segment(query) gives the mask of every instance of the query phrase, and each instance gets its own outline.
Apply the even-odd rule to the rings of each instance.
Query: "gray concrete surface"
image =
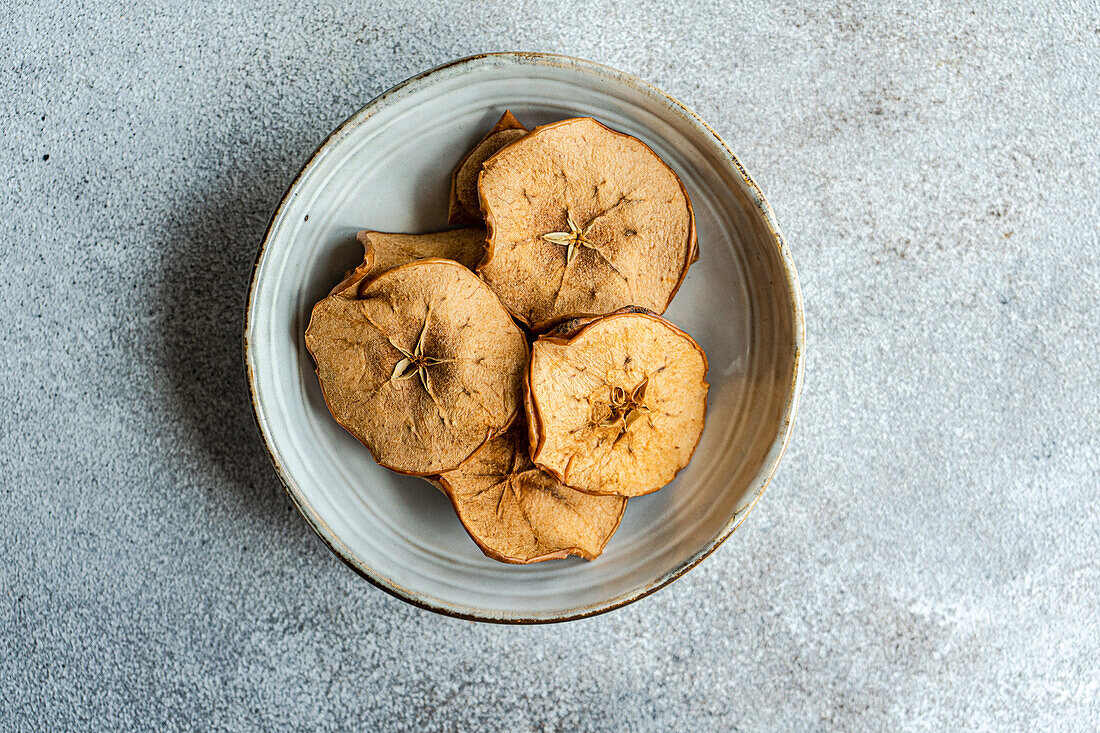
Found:
[[[1095,3],[937,5],[918,3],[785,4],[512,2],[302,2],[71,2],[5,2],[0,10],[0,597],[0,730],[794,730],[1093,729],[1100,727],[1100,304],[1100,146],[1100,13]],[[556,627],[506,628],[450,620],[401,604],[358,579],[323,548],[285,498],[253,430],[242,371],[240,334],[249,269],[270,211],[304,159],[330,129],[374,95],[417,71],[475,52],[508,49],[556,51],[601,61],[652,81],[687,102],[727,138],[769,196],[792,245],[804,286],[809,353],[800,422],[775,483],[742,530],[703,565],[655,596],[603,617]]]

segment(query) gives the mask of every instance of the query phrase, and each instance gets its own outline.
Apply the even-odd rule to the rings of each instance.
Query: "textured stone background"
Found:
[[[174,729],[711,730],[1021,728],[1096,729],[1100,724],[1100,366],[1100,147],[1100,13],[1095,3],[912,8],[927,3],[748,4],[734,11],[717,2],[424,1],[419,3],[249,2],[8,2],[0,10],[0,667],[0,729]],[[537,49],[591,58],[646,78],[687,102],[724,135],[769,196],[790,241],[802,279],[808,326],[806,388],[791,448],[767,497],[727,546],[679,582],[638,604],[595,619],[555,627],[505,628],[454,621],[403,605],[357,578],[324,549],[285,498],[253,430],[242,371],[240,338],[248,273],[269,214],[299,166],[328,131],[371,97],[414,73],[472,52]]]

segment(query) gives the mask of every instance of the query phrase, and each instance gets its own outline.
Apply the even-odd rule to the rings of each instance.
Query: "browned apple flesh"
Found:
[[[331,294],[339,293],[350,298],[357,298],[361,289],[373,278],[390,269],[419,259],[440,258],[453,260],[472,270],[476,267],[484,255],[485,245],[485,230],[478,228],[462,228],[423,234],[390,233],[365,230],[357,232],[357,239],[364,247],[364,259],[362,264],[346,275],[344,280],[334,288]]]
[[[566,318],[581,315],[604,315],[626,305],[639,305],[659,313],[667,307],[697,255],[693,210],[680,178],[650,148],[635,138],[612,130],[589,118],[574,118],[539,127],[486,160],[477,186],[488,231],[487,253],[477,270],[516,318],[538,330]]]
[[[477,189],[477,180],[484,162],[506,145],[518,139],[527,133],[527,129],[519,122],[511,112],[506,110],[498,122],[459,162],[452,173],[449,217],[448,222],[454,224],[480,224],[483,220]]]
[[[503,562],[524,564],[576,555],[591,561],[600,554],[620,523],[627,499],[616,496],[595,496],[566,487],[551,475],[537,468],[530,460],[526,427],[518,419],[507,432],[491,440],[458,468],[438,476],[437,484],[450,499],[463,526],[486,555]]]
[[[659,316],[627,311],[593,320],[569,335],[543,336],[534,342],[526,382],[525,407],[529,424],[533,462],[569,486],[591,493],[638,497],[666,486],[689,461],[706,421],[706,356],[692,338]]]
[[[304,339],[315,361],[324,398],[335,420],[365,445],[381,465],[405,474],[432,475],[455,468],[488,440],[504,431],[516,416],[521,400],[521,384],[527,357],[527,341],[494,294],[470,270],[451,260],[423,259],[388,270],[366,284],[357,299],[334,294],[317,303]]]

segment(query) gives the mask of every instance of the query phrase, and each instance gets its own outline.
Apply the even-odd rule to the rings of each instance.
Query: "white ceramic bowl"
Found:
[[[544,54],[512,53],[471,57],[433,69],[394,87],[359,110],[324,141],[293,182],[272,218],[253,272],[245,333],[246,360],[256,418],[276,469],[299,510],[332,551],[375,586],[418,606],[459,617],[498,622],[560,621],[599,613],[634,601],[670,583],[711,553],[741,522],[767,486],[786,447],[800,389],[804,326],[799,288],[790,255],[766,200],[723,141],[687,108],[646,82],[591,62]],[[710,363],[707,425],[692,461],[675,482],[655,494],[630,500],[620,529],[597,561],[559,560],[528,566],[509,566],[486,558],[462,529],[444,496],[422,480],[396,475],[376,465],[368,451],[333,421],[325,407],[302,336],[312,307],[362,256],[353,236],[359,228],[416,232],[445,228],[450,168],[508,107],[528,126],[574,116],[590,116],[643,140],[680,174],[695,207],[701,258],[692,268],[666,316],[693,336],[705,350]]]

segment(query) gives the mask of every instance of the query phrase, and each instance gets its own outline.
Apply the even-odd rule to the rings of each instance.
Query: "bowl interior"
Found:
[[[258,421],[279,472],[305,516],[335,552],[381,587],[406,599],[443,612],[501,621],[558,620],[599,611],[633,600],[680,575],[724,539],[761,493],[784,448],[796,397],[801,324],[794,274],[767,218],[772,215],[719,140],[689,112],[648,85],[594,64],[553,57],[498,55],[472,59],[435,70],[381,95],[333,134],[304,169],[275,215],[254,274],[246,334],[247,359]],[[694,206],[701,253],[666,316],[697,339],[710,359],[708,422],[691,464],[665,490],[629,501],[621,527],[598,561],[567,560],[512,567],[486,558],[466,535],[444,496],[422,480],[396,475],[376,465],[367,450],[332,420],[323,401],[302,336],[312,307],[362,256],[354,235],[359,228],[419,232],[445,228],[450,168],[508,107],[529,127],[566,117],[588,115],[645,141],[682,176]]]

